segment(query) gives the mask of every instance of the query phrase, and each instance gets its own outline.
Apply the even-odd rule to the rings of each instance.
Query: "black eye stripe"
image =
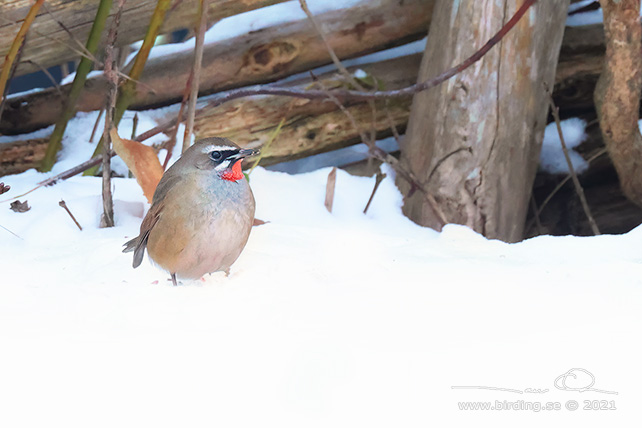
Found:
[[[220,152],[222,153],[223,157],[221,158],[226,159],[231,156],[238,154],[238,150],[225,150]]]
[[[221,162],[231,156],[238,154],[239,150],[222,150],[218,151],[216,150],[211,152],[210,151],[209,157],[213,160],[220,163]]]

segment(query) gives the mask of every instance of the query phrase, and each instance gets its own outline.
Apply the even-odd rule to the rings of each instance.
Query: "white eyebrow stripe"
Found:
[[[214,168],[216,170],[221,170],[229,168],[230,164],[230,160],[228,160],[226,159]]]
[[[229,150],[233,151],[240,150],[236,147],[227,146],[213,145],[209,145],[211,146],[206,146],[203,150],[204,153],[208,153],[215,150],[222,151]]]

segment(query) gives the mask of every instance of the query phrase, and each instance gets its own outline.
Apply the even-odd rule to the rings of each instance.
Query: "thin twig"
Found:
[[[35,61],[31,60],[23,60],[25,61],[21,61],[21,63],[28,63],[33,65],[36,67],[41,70],[50,81],[62,99],[64,96],[62,92],[59,84],[57,81],[49,71],[45,68]]]
[[[320,90],[310,90],[300,91],[272,86],[255,86],[231,91],[210,101],[199,113],[204,114],[208,107],[215,107],[231,100],[254,95],[266,95],[287,96],[295,98],[314,99],[332,99],[354,101],[373,99],[382,99],[409,96],[436,86],[446,80],[467,68],[482,57],[509,32],[526,12],[537,0],[526,0],[512,18],[480,49],[467,59],[458,65],[429,80],[399,90],[366,92],[337,90],[324,91]],[[26,193],[31,192],[42,186],[48,186],[76,175],[99,164],[101,158],[93,158],[42,182],[38,186]],[[177,116],[139,135],[135,140],[140,142],[165,131],[185,119]],[[436,202],[431,195],[426,194],[426,198],[431,200],[431,205],[436,206]],[[393,161],[399,161],[386,153]],[[443,213],[438,217],[444,220]],[[115,156],[113,150],[110,155]],[[412,184],[413,180],[407,179]],[[402,174],[403,178],[408,178]]]
[[[101,219],[101,227],[114,227],[114,222],[113,198],[111,190],[111,158],[110,154],[111,148],[111,130],[115,126],[114,119],[116,103],[116,97],[118,85],[117,65],[114,54],[114,46],[116,42],[118,29],[125,0],[119,0],[117,11],[115,15],[107,38],[104,73],[105,78],[109,85],[107,104],[105,110],[105,123],[103,136],[102,171],[102,179],[103,215]]]
[[[426,183],[430,183],[431,180],[435,173],[442,164],[448,159],[452,156],[460,152],[465,151],[471,154],[472,154],[472,149],[469,147],[461,147],[459,148],[454,150],[447,154],[437,161],[437,162],[434,167],[429,174]]]
[[[163,163],[163,170],[166,170],[169,162],[173,154],[173,151],[176,145],[179,126],[181,122],[177,121],[175,125],[168,141],[164,145],[167,151],[166,157]],[[184,110],[188,102],[191,90],[193,77],[193,71],[192,69],[189,75],[183,92],[183,96],[181,102],[177,118],[182,118],[184,115]]]
[[[392,116],[389,109],[389,100],[385,98],[384,103],[384,109],[388,123],[389,127],[391,130],[394,138],[398,145],[399,147],[401,144],[401,137],[395,124]]]
[[[187,119],[184,134],[182,151],[183,153],[189,148],[194,125],[194,121],[196,110],[196,104],[199,90],[201,69],[204,46],[204,35],[206,30],[207,24],[208,0],[200,0],[199,5],[199,20],[196,30],[194,59],[194,63],[192,73],[191,90],[187,112]]]
[[[61,200],[58,205],[65,209],[71,218],[77,226],[81,232],[83,230],[81,226],[69,209],[64,200]]]
[[[259,155],[252,166],[247,173],[248,177],[252,172],[259,164],[263,158],[264,154],[269,147],[279,134],[281,130],[283,125],[285,124],[287,113],[286,113],[277,126],[264,146],[262,146]]]
[[[91,143],[93,142],[96,131],[97,131],[98,125],[102,116],[104,113],[104,108],[105,107],[101,108],[98,115],[93,128],[92,131],[89,141]]]
[[[1,225],[0,224],[0,228],[1,228],[10,233],[16,237],[22,240],[24,239],[18,235],[7,228]]]
[[[69,29],[65,26],[63,22],[58,19],[49,8],[45,2],[44,7],[46,11],[53,21],[57,23],[60,28],[64,31],[80,50],[80,51],[84,53],[85,57],[89,58],[93,62],[96,60],[93,54]]]
[[[202,114],[210,108],[217,107],[227,102],[240,98],[259,95],[286,96],[296,98],[329,100],[331,95],[341,101],[363,101],[373,99],[381,99],[407,97],[439,85],[445,81],[469,67],[481,58],[511,30],[526,12],[537,0],[527,0],[504,26],[475,53],[459,64],[445,71],[439,75],[420,83],[396,90],[385,91],[381,90],[370,92],[343,90],[300,90],[269,85],[259,85],[233,90],[212,98],[199,113]],[[177,116],[139,135],[137,141],[143,141],[169,129],[177,123],[184,120],[184,116]]]
[[[350,121],[352,125],[359,134],[362,142],[368,146],[370,151],[371,155],[385,163],[389,164],[396,172],[414,188],[419,189],[424,195],[441,226],[447,225],[446,217],[440,209],[434,197],[421,185],[412,172],[402,167],[398,160],[388,153],[374,144],[370,142],[363,130],[359,126],[351,112],[345,107],[341,101],[328,91],[328,97],[337,105]],[[323,88],[323,81],[316,82]]]
[[[541,235],[543,231],[543,226],[542,228],[541,220],[539,214],[539,209],[536,201],[534,195],[531,194],[530,202],[532,210],[533,210],[534,220],[536,224],[539,236],[540,235]]]
[[[322,82],[317,79],[310,73],[330,99],[335,103],[348,118],[355,129],[359,134],[362,142],[368,146],[371,157],[377,158],[382,161],[389,164],[398,174],[411,183],[411,188],[419,188],[425,196],[435,215],[440,222],[442,226],[446,224],[446,218],[431,194],[421,185],[411,172],[402,166],[396,159],[376,145],[376,111],[375,98],[369,98],[367,99],[372,111],[372,120],[373,120],[370,139],[358,125],[354,117],[338,98],[329,94],[329,90]],[[305,0],[299,0],[302,8],[312,22],[320,36],[324,42],[336,66],[361,93],[370,94],[373,92],[364,92],[363,88],[341,63],[339,59],[330,45],[320,27],[307,7]],[[375,89],[377,88],[375,79]]]
[[[135,138],[139,119],[137,111],[134,115],[133,119],[131,137],[129,138],[133,139]]]
[[[560,181],[539,206],[536,214],[539,218],[544,210],[547,205],[552,199],[563,187],[572,177],[572,174],[568,173],[565,178]],[[604,148],[600,150],[588,159],[585,161],[589,164],[601,156],[607,153],[607,149]],[[527,225],[526,229],[531,229],[534,219],[531,219]]]
[[[600,235],[600,231],[592,215],[583,190],[573,166],[565,142],[561,125],[561,121],[559,116],[559,112],[554,102],[552,94],[549,88],[545,87],[548,96],[552,114],[555,120],[556,125],[565,159],[567,163],[572,180],[584,211],[587,217],[594,235]]]
[[[366,91],[363,87],[345,67],[341,62],[328,40],[325,34],[310,11],[307,4],[306,0],[299,0],[300,6],[313,25],[317,33],[323,41],[330,56],[333,62],[342,75],[356,88],[360,91]]]
[[[376,192],[383,179],[385,179],[387,175],[379,170],[376,174],[375,180],[375,184],[373,190],[365,207],[363,213],[366,214],[372,202]]]
[[[60,66],[61,73],[62,79],[63,79],[69,75],[69,69],[68,62],[63,62]]]

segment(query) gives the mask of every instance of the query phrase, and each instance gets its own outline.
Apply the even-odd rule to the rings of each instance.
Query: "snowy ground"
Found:
[[[21,237],[17,238],[0,228],[0,255],[0,427],[64,426],[68,427],[213,426],[345,427],[512,426],[633,426],[642,396],[640,328],[642,324],[642,227],[624,235],[592,238],[542,237],[512,245],[487,240],[462,226],[449,226],[440,234],[411,223],[400,212],[401,198],[390,178],[384,181],[367,216],[362,214],[374,180],[338,173],[334,214],[328,214],[323,205],[328,168],[298,176],[256,169],[250,178],[257,200],[257,217],[270,223],[254,228],[246,249],[227,278],[220,274],[172,288],[167,275],[146,262],[138,269],[131,269],[131,254],[120,253],[123,242],[136,234],[147,204],[134,179],[114,180],[117,228],[97,229],[101,207],[99,178],[77,178],[27,195],[31,210],[20,215],[9,210],[7,201],[0,204],[0,224]],[[574,367],[590,371],[596,379],[592,388],[619,393],[560,390],[553,385],[556,378]],[[94,148],[79,138],[69,137],[55,173],[88,156]],[[497,406],[496,401],[522,409],[548,403],[561,410],[459,410],[462,402],[487,402]],[[4,198],[24,192],[45,176],[32,171],[2,179],[13,188]],[[92,114],[75,119],[69,135],[82,135]],[[57,202],[63,198],[84,229],[81,233]],[[588,379],[566,377],[565,387],[588,387]],[[591,406],[614,406],[616,410],[584,410],[584,399]],[[457,386],[503,388],[522,392],[486,389],[452,389]],[[565,409],[570,399],[581,406],[576,412]],[[125,119],[120,134],[127,135]]]

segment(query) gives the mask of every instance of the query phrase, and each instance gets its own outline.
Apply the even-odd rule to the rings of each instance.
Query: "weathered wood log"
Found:
[[[206,46],[204,53],[200,87],[201,95],[252,84],[269,82],[331,62],[327,49],[309,21],[302,20],[276,26]],[[377,0],[360,4],[348,10],[333,11],[318,15],[317,20],[325,28],[330,42],[338,56],[343,59],[358,56],[425,37],[434,0],[407,0],[400,4],[397,0]],[[190,73],[193,53],[187,51],[148,60],[131,108],[140,109],[170,104],[179,101]],[[64,101],[57,90],[52,89],[8,100],[0,123],[0,133],[15,135],[43,127],[55,122],[59,115]],[[88,81],[77,105],[79,111],[89,111],[102,108],[107,86],[102,76]],[[63,93],[67,94],[68,86],[64,86]]]
[[[21,62],[16,71],[16,76],[40,70],[35,63],[45,68],[79,58],[78,54],[68,46],[78,47],[52,17],[46,8],[42,8],[31,27],[22,53]],[[80,42],[84,45],[96,13],[98,1],[82,1],[54,0],[47,3],[48,8],[56,19],[63,23]],[[123,9],[117,44],[123,46],[142,39],[147,29],[147,25],[156,5],[156,1],[140,0],[128,0]],[[0,58],[4,58],[21,22],[32,4],[32,0],[7,0],[0,2]],[[284,1],[286,0],[211,0],[208,15],[208,22],[214,22],[223,18]],[[168,14],[161,30],[162,34],[184,28],[193,28],[197,13],[198,0],[182,0]]]
[[[593,110],[593,92],[602,66],[604,51],[604,42],[603,29],[601,25],[582,27],[570,27],[566,29],[556,75],[554,97],[563,118],[577,116]],[[3,116],[0,120],[0,133],[13,135],[28,132],[55,122],[62,108],[62,100],[56,90],[52,89],[42,92],[13,98],[8,101]],[[143,77],[146,84],[168,88],[175,98],[182,84],[167,84],[162,76],[165,71],[173,67],[171,58],[160,58],[150,61],[146,72],[150,77]],[[106,87],[102,79],[90,79],[86,85],[85,92],[78,106],[80,111],[90,111],[101,106]],[[234,86],[213,72],[202,87],[204,93]],[[266,76],[264,70],[235,80],[239,86],[271,80],[271,76]],[[228,59],[234,56],[234,44],[227,44],[225,48],[210,47],[217,52],[208,54],[227,60],[222,62],[224,66]],[[138,108],[145,108],[145,98],[159,105],[170,101],[162,101],[160,97],[148,93],[141,95],[142,99],[136,101]],[[365,51],[378,48],[361,44],[367,41],[362,40],[352,45],[355,50]],[[295,67],[290,63],[290,70],[281,69],[280,73],[301,71],[305,68],[305,63]],[[161,76],[162,85],[153,82],[155,75]],[[274,39],[268,39],[268,46],[278,46]],[[381,44],[392,45],[401,41],[390,40]],[[258,46],[251,43],[242,43],[238,40],[239,46]],[[253,51],[260,57],[268,51]],[[213,60],[212,67],[221,61]],[[406,14],[397,16],[400,20]],[[62,87],[64,94],[68,87]],[[251,47],[246,52],[252,51]],[[292,34],[291,38],[297,37]],[[404,23],[399,24],[404,27]]]
[[[405,197],[403,211],[413,222],[440,230],[444,222],[464,224],[489,238],[513,242],[521,240],[531,191],[536,172],[548,107],[544,83],[552,86],[564,31],[564,19],[569,5],[567,1],[537,2],[506,36],[477,63],[437,88],[415,95],[406,135],[401,144],[401,160],[436,200],[437,208],[407,182],[398,178],[397,183]],[[460,63],[500,29],[523,3],[513,0],[463,0],[459,2],[437,2],[419,77],[423,81],[454,65]]]
[[[572,113],[577,113],[576,109],[578,94],[572,94],[572,85],[584,79],[592,78],[596,82],[601,65],[594,68],[584,67],[582,58],[595,58],[595,62],[600,62],[603,49],[598,42],[604,38],[600,25],[582,28],[567,28],[562,52],[565,56],[560,58],[557,71],[555,96],[563,116],[567,116]],[[274,129],[282,118],[277,110],[292,101],[284,98],[277,104],[268,105],[274,102],[265,96],[265,106],[258,105],[260,99],[255,99],[244,108],[246,115],[238,115],[234,118],[232,112],[238,108],[225,105],[220,108],[228,112],[216,119],[209,131],[206,123],[198,135],[214,135],[217,131],[217,122],[230,121],[229,132],[235,125],[239,130],[244,123],[251,124],[252,132],[263,129],[270,130]],[[0,176],[20,172],[38,165],[45,150],[46,139],[23,142],[0,144]],[[402,59],[397,66],[391,67],[387,78],[393,81],[401,79],[416,80],[420,55],[414,55],[413,59]],[[323,138],[301,139],[308,142],[301,148],[313,146],[314,150],[306,153],[327,151],[330,147],[341,147],[358,142],[356,135],[351,135],[349,140],[338,142],[339,136],[334,137],[332,145],[325,147]],[[584,156],[589,157],[598,150],[603,148],[599,128],[593,126],[589,131],[589,138],[588,151]],[[277,162],[281,159],[292,159],[306,156],[305,152],[298,153],[291,148],[266,158],[267,164]],[[330,123],[340,117],[335,111],[333,116],[325,116],[322,110],[311,109],[306,112],[317,116],[316,120],[319,124]],[[394,121],[398,128],[405,129],[409,111],[395,110]],[[602,168],[612,168],[608,156],[600,159],[592,166],[590,171],[597,171],[598,176]],[[289,139],[295,135],[281,134],[275,145],[277,151],[279,145],[290,146]],[[587,109],[592,111],[592,87],[584,96],[589,107],[581,109],[585,116]],[[249,135],[251,131],[247,131],[247,135],[242,139],[248,143],[254,141]],[[246,104],[245,100],[236,102],[237,107]],[[299,127],[299,133],[306,134],[305,127]],[[590,121],[596,117],[590,113],[586,118]],[[261,112],[270,112],[273,114],[261,116]],[[387,135],[386,130],[380,131],[380,136]],[[247,114],[250,110],[258,116]],[[299,106],[297,111],[305,112]],[[332,107],[329,103],[324,109]],[[261,138],[265,141],[265,133]],[[398,77],[391,73],[398,73]]]
[[[227,113],[212,112],[205,117],[212,117],[210,124],[202,118],[197,125],[198,136],[214,135],[218,132],[239,133],[236,137],[247,143],[264,142],[267,134],[255,135],[258,130],[272,130],[277,126],[292,99],[262,97],[249,100],[240,100],[234,103],[226,104],[218,109]],[[317,122],[319,130],[325,124],[333,123],[343,117],[335,111],[330,115],[328,109],[333,110],[331,102],[321,105],[298,100],[299,105],[288,115],[291,128],[284,130],[275,143],[276,152],[265,159],[264,164],[274,163],[283,160],[303,157],[307,154],[326,151],[333,147],[342,147],[359,141],[355,134],[351,134],[347,140],[341,142],[339,134],[327,141],[332,143],[326,146],[321,134],[307,131],[303,125],[297,128],[299,136],[294,132],[295,124],[302,125],[293,118],[297,115],[302,116],[309,114],[308,123],[312,128],[312,122]],[[585,30],[567,28],[563,47],[567,55],[559,61],[557,72],[555,98],[562,101],[558,104],[563,115],[569,111],[573,112],[577,96],[569,96],[570,90],[565,84],[571,84],[574,78],[573,73],[581,62],[577,59],[594,52],[599,56],[599,48],[589,42],[595,38],[599,41],[601,27],[592,27]],[[45,140],[38,144],[36,140],[31,140],[28,144],[20,142],[0,144],[0,176],[20,172],[38,165],[44,151]],[[392,82],[415,82],[421,55],[417,54],[409,58],[395,60],[397,65],[386,67],[386,79]],[[589,133],[590,151],[585,157],[589,157],[603,147],[598,129],[594,126]],[[394,119],[396,127],[404,130],[408,121],[409,110],[394,109]],[[379,78],[383,78],[375,68],[363,65]],[[610,166],[608,158],[604,161],[598,160],[599,165]],[[386,129],[379,129],[380,136],[388,135]],[[299,151],[295,149],[297,141],[303,142]],[[233,113],[242,107],[243,114]],[[589,75],[582,72],[578,75],[583,78]],[[303,138],[299,140],[301,134],[314,138]],[[246,125],[245,137],[240,134]],[[591,100],[592,96],[589,92],[586,99]],[[229,123],[229,128],[223,127],[223,123]],[[291,148],[281,150],[280,145]],[[588,120],[595,119],[589,113]],[[589,73],[600,72],[597,68]],[[363,126],[368,127],[369,123],[363,122]],[[596,37],[585,37],[592,34]]]
[[[48,138],[39,138],[37,139],[26,140],[9,143],[0,143],[0,176],[20,173],[32,168],[37,168],[44,157],[47,145]]]
[[[357,134],[349,133],[343,142],[340,131],[345,130],[346,125],[336,126],[337,132],[332,138],[325,140],[322,133],[309,131],[296,119],[308,116],[306,124],[312,129],[315,121],[317,130],[322,129],[324,124],[331,124],[345,117],[337,113],[331,103],[310,103],[298,100],[299,104],[288,115],[288,125],[274,144],[274,155],[268,150],[264,165],[302,157],[308,154],[323,152],[335,147],[342,147],[358,142]],[[204,119],[198,120],[197,129],[198,136],[214,135],[218,132],[229,132],[248,144],[264,143],[270,132],[260,134],[261,129],[271,131],[277,126],[292,99],[262,97],[226,104],[204,116],[211,117],[210,122]],[[572,110],[577,97],[569,96],[569,87],[561,84],[566,81],[569,85],[573,80],[573,70],[577,70],[582,58],[586,55],[600,55],[599,40],[604,38],[600,26],[582,28],[567,28],[563,46],[564,57],[560,58],[557,73],[555,98],[563,101],[559,105],[562,114]],[[0,144],[0,176],[20,172],[38,165],[45,150],[46,139]],[[411,58],[392,60],[396,65],[386,66],[385,79],[391,82],[416,82],[418,67],[421,57],[418,53]],[[599,130],[594,126],[589,129],[589,141],[587,158],[603,147]],[[403,110],[391,105],[394,110],[393,118],[395,125],[401,130],[405,129],[410,109]],[[590,169],[598,172],[611,166],[607,156],[598,160]],[[384,78],[375,65],[362,66],[380,79]],[[364,128],[369,128],[371,119],[360,114]],[[388,136],[388,130],[384,127],[380,127],[379,136]],[[589,72],[599,73],[599,67]],[[235,112],[242,108],[243,114]],[[592,100],[589,92],[587,99]],[[224,113],[215,113],[218,109]],[[586,118],[592,120],[594,115]]]
[[[219,107],[201,110],[195,121],[195,137],[224,136],[230,138],[242,146],[256,147],[265,144],[284,116],[286,120],[277,138],[270,147],[263,149],[262,165],[269,165],[359,143],[359,135],[345,115],[331,102],[317,100],[313,101],[280,97],[250,97],[229,102]],[[374,126],[378,139],[391,135],[391,123],[402,133],[409,114],[411,98],[400,99],[376,103],[376,120],[373,121],[373,112],[366,102],[349,105],[348,109],[362,128],[368,131]],[[376,78],[385,88],[394,89],[411,85],[416,79],[417,70],[421,59],[420,55],[412,55],[376,63],[362,65],[358,67]],[[19,172],[38,165],[44,154],[47,139],[0,144],[0,176]],[[333,73],[319,76],[329,85],[342,84]],[[309,78],[298,82],[291,82],[290,86],[305,87],[310,84]]]
[[[213,136],[227,137],[244,147],[262,147],[262,165],[270,165],[336,149],[360,142],[359,133],[352,125],[347,116],[331,101],[295,99],[283,97],[252,97],[230,102],[220,107],[206,110],[195,120],[195,133],[197,139]],[[392,124],[403,132],[409,114],[411,97],[377,102],[374,114],[367,102],[347,104],[348,111],[352,114],[360,128],[369,133],[373,128],[379,138],[390,136]],[[380,62],[358,66],[388,89],[396,89],[410,85],[415,80],[420,58],[418,54]],[[343,84],[334,74],[320,76],[327,86]],[[286,119],[275,141],[268,147],[264,147],[283,118]],[[310,80],[306,79],[292,85],[303,89],[311,84]]]

